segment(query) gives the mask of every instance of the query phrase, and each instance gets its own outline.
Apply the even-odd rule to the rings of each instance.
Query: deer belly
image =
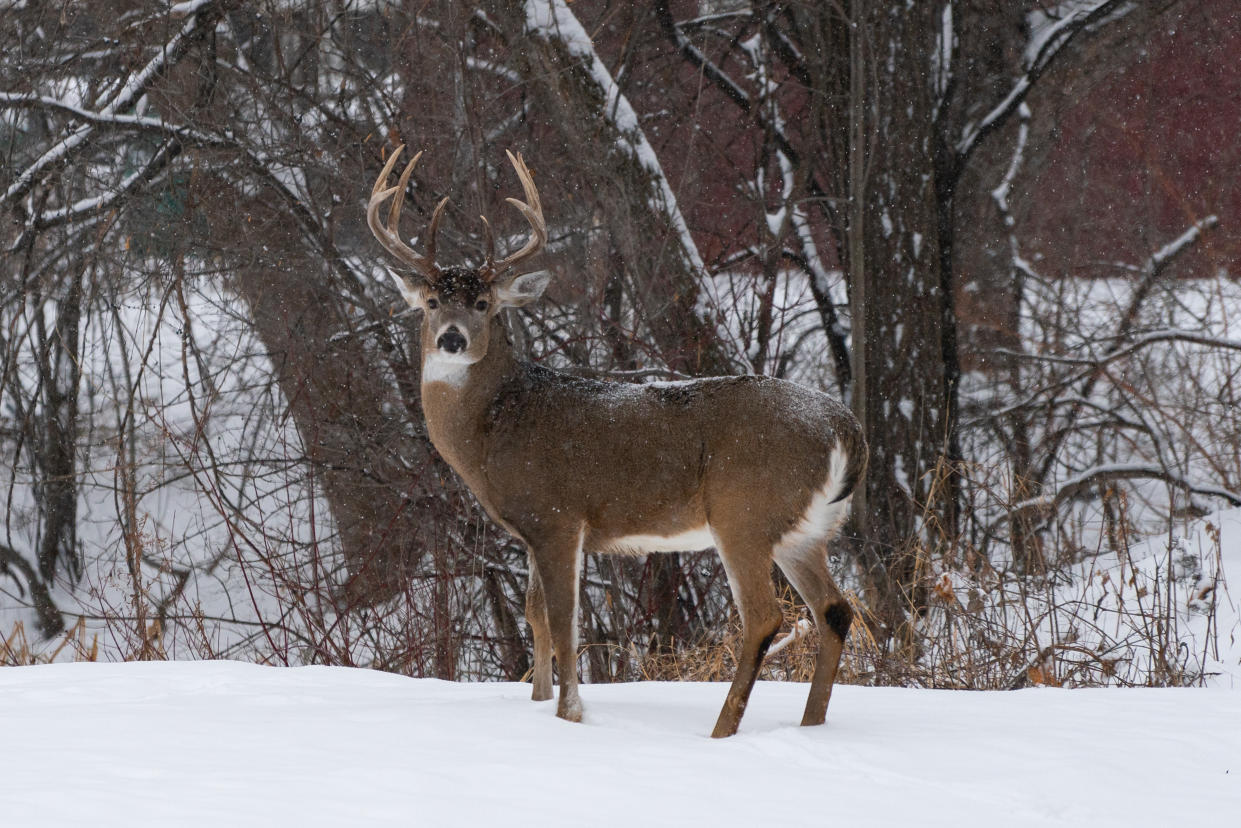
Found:
[[[599,544],[599,551],[610,554],[627,554],[638,555],[656,552],[690,552],[704,550],[715,546],[714,537],[707,524],[690,530],[670,535],[650,535],[634,534],[609,539]]]

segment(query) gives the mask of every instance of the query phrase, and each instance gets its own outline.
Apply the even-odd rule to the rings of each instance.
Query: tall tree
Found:
[[[864,528],[861,558],[875,608],[888,630],[895,631],[925,600],[915,590],[919,549],[956,542],[960,499],[960,365],[955,254],[961,181],[980,157],[979,149],[1013,120],[1036,85],[1056,65],[1081,60],[1076,45],[1083,37],[1114,31],[1138,31],[1171,2],[1137,8],[1120,0],[1013,4],[966,0],[900,5],[874,0],[843,0],[834,3],[764,2],[677,21],[667,0],[654,0],[654,11],[670,41],[708,84],[750,119],[776,134],[783,157],[800,168],[797,180],[804,199],[816,205],[835,242],[836,259],[848,273],[851,329],[850,400],[866,428],[872,454],[865,489],[855,499],[857,519]],[[759,102],[773,97],[772,86],[809,127],[799,129],[792,117],[777,118]],[[756,56],[766,56],[769,65],[760,73],[752,67]]]

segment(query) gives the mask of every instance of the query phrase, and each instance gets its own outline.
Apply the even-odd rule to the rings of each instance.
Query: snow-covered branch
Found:
[[[1215,228],[1218,224],[1218,216],[1212,214],[1196,222],[1179,236],[1166,244],[1149,257],[1145,270],[1151,277],[1157,277],[1177,255],[1199,238],[1203,230]]]
[[[996,204],[1006,228],[1012,231],[1015,222],[1011,214],[1009,200],[1014,180],[1024,162],[1024,157],[1029,135],[1029,121],[1031,114],[1029,107],[1023,102],[1018,109],[1018,114],[1021,120],[1017,138],[1009,165],[1000,183],[991,191],[992,199]],[[1017,252],[1015,246],[1013,252],[1015,256]]]
[[[32,218],[31,229],[40,230],[76,221],[109,209],[117,204],[124,197],[149,180],[180,152],[180,144],[171,140],[166,142],[138,169],[128,175],[113,188],[105,193],[80,200],[70,205],[40,214]]]
[[[156,117],[90,110],[51,96],[20,93],[0,92],[0,108],[33,109],[53,110],[96,127],[111,127],[156,133],[174,138],[184,143],[190,143],[200,146],[229,146],[229,140],[183,124],[173,124]]]
[[[525,0],[525,26],[528,33],[558,49],[566,50],[580,65],[604,102],[602,115],[616,132],[614,145],[621,153],[638,166],[652,187],[647,200],[653,214],[662,216],[676,237],[700,306],[693,311],[703,325],[709,327],[718,343],[727,343],[727,353],[722,355],[733,370],[748,367],[743,348],[720,321],[722,302],[682,213],[675,193],[652,146],[649,142],[634,109],[597,53],[587,32],[563,0]],[[703,314],[703,306],[711,310]]]
[[[154,82],[170,67],[178,62],[205,31],[209,30],[224,13],[238,4],[241,0],[196,0],[196,2],[180,4],[187,18],[174,37],[160,48],[155,56],[130,77],[113,99],[97,113],[97,118],[112,121],[136,104]],[[34,162],[15,177],[0,198],[0,206],[13,205],[28,194],[44,172],[56,165],[63,163],[93,135],[96,122],[88,120],[46,151]]]
[[[957,47],[957,39],[954,24],[953,4],[950,0],[945,4],[941,14],[941,25],[938,37],[938,48],[931,53],[932,62],[931,67],[932,88],[935,95],[934,118],[938,120],[953,86],[953,57]]]
[[[1234,506],[1241,506],[1241,495],[1216,485],[1196,482],[1157,465],[1133,463],[1114,463],[1095,466],[1081,472],[1041,495],[1012,504],[1011,513],[1016,515],[1032,511],[1050,511],[1096,484],[1112,480],[1160,480],[1190,493],[1223,498]]]
[[[1130,0],[1090,0],[1076,5],[1067,14],[1032,32],[1030,45],[1027,49],[1026,70],[1015,82],[1006,96],[975,124],[967,124],[956,144],[956,152],[961,162],[968,158],[987,136],[1003,125],[1025,100],[1034,85],[1079,33],[1117,12],[1124,14],[1131,5]]]
[[[606,112],[626,141],[623,146],[647,171],[656,183],[660,202],[659,207],[668,217],[678,234],[685,252],[696,271],[705,275],[705,265],[681,213],[676,197],[628,99],[621,91],[596,52],[588,34],[571,10],[560,0],[527,0],[526,7],[528,29],[537,36],[557,38],[574,54],[583,60],[593,79],[606,96]]]

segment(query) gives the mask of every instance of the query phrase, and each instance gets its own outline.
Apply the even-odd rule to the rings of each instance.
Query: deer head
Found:
[[[479,361],[488,352],[492,318],[504,307],[521,307],[540,297],[551,277],[547,272],[521,273],[517,266],[539,253],[548,238],[539,195],[522,155],[506,152],[525,191],[526,202],[513,198],[505,199],[524,215],[530,226],[530,237],[522,248],[497,262],[492,229],[485,216],[480,216],[485,230],[485,259],[479,267],[439,267],[435,262],[437,230],[449,198],[442,199],[432,213],[426,237],[425,254],[419,254],[399,238],[398,223],[409,179],[423,152],[417,153],[406,165],[395,186],[387,187],[387,182],[403,149],[403,144],[394,151],[374,184],[367,210],[368,226],[387,251],[412,268],[411,274],[395,274],[401,294],[411,306],[425,312],[422,334],[423,354],[434,357],[438,364],[465,366]],[[381,221],[380,212],[383,203],[391,198],[386,225]]]

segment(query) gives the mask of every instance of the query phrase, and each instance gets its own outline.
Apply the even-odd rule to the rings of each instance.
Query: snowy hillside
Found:
[[[807,685],[760,683],[738,737],[718,742],[708,738],[724,685],[651,683],[584,687],[587,722],[574,726],[553,718],[553,705],[531,703],[528,684],[452,684],[342,668],[269,668],[230,662],[163,663],[65,664],[0,670],[0,796],[6,826],[265,825],[727,825],[782,824],[987,826],[1232,824],[1241,805],[1241,693],[1216,690],[1031,690],[989,693],[838,687],[826,727],[797,727]]]

